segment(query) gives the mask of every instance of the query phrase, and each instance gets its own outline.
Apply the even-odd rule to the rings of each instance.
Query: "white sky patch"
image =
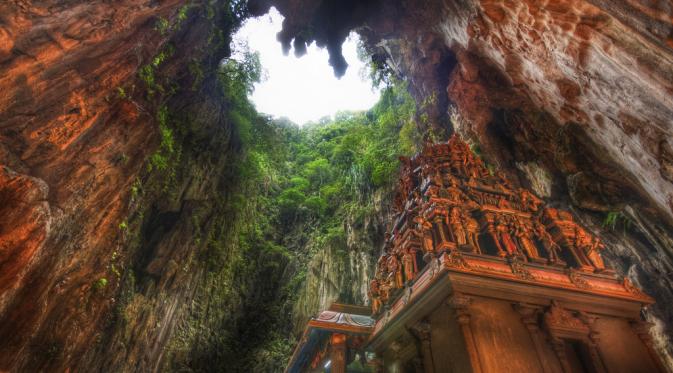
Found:
[[[307,54],[299,58],[295,58],[293,49],[287,56],[283,55],[280,42],[276,41],[276,35],[281,29],[283,18],[275,8],[271,8],[270,14],[248,20],[233,38],[236,45],[246,41],[251,51],[259,51],[262,65],[265,71],[265,79],[256,85],[251,98],[258,111],[276,117],[286,117],[298,124],[303,124],[309,121],[316,121],[323,117],[332,115],[339,111],[346,110],[356,111],[369,109],[378,101],[380,91],[372,88],[370,81],[362,79],[359,71],[366,66],[357,56],[356,48],[358,40],[356,33],[352,33],[342,47],[344,57],[349,65],[345,75],[340,79],[336,78],[328,61],[328,50],[319,48],[313,43],[307,49]]]

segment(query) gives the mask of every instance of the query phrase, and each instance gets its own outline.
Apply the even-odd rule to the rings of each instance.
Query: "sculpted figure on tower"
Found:
[[[450,227],[453,234],[454,241],[459,247],[463,246],[467,244],[467,237],[466,232],[463,225],[463,218],[460,209],[457,207],[453,207],[450,211],[448,218],[448,222]]]
[[[531,239],[532,229],[531,227],[526,225],[523,221],[519,219],[515,219],[514,228],[514,233],[516,237],[519,244],[530,261],[537,262],[545,262],[545,260],[541,259],[537,248],[535,244]]]
[[[528,190],[513,186],[503,172],[490,170],[479,157],[474,155],[466,143],[455,136],[445,143],[427,144],[422,152],[411,158],[401,157],[402,166],[398,192],[394,202],[393,234],[386,236],[385,251],[378,263],[376,277],[370,284],[370,295],[373,308],[377,310],[400,293],[400,289],[413,283],[420,275],[426,265],[441,255],[459,252],[465,255],[479,255],[507,258],[509,263],[519,261],[557,267],[572,267],[580,271],[595,272],[608,271],[600,253],[605,248],[601,242],[574,221],[571,214],[562,210],[546,207],[544,201]],[[416,261],[416,251],[422,251],[424,261]]]
[[[472,247],[472,252],[481,253],[481,250],[479,246],[479,242],[478,238],[479,232],[479,222],[474,218],[472,216],[469,211],[465,211],[462,216],[464,217],[464,224],[466,232],[468,244]]]
[[[389,279],[389,283],[395,288],[402,288],[404,285],[402,270],[400,263],[396,255],[388,255],[387,262],[387,266]]]
[[[378,279],[375,278],[370,281],[369,286],[369,296],[373,314],[377,314],[381,311],[382,302]]]
[[[417,216],[412,220],[416,223],[416,227],[413,233],[422,240],[423,249],[426,254],[434,255],[434,247],[432,229],[432,224],[422,217],[421,216]]]
[[[406,249],[402,257],[402,263],[404,270],[404,276],[405,284],[413,280],[416,271],[415,267],[415,263],[414,256],[410,249]]]
[[[503,248],[508,255],[515,256],[519,254],[519,251],[517,246],[514,242],[510,234],[511,230],[511,227],[504,215],[496,215],[496,230],[498,233],[498,237]]]
[[[548,255],[548,259],[550,264],[558,264],[565,265],[565,263],[559,256],[561,249],[557,243],[553,239],[546,229],[544,225],[538,222],[534,222],[534,232],[537,238]]]

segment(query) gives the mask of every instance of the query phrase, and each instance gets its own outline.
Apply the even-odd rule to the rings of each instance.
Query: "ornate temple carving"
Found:
[[[306,333],[310,338],[301,342],[289,364],[288,373],[329,371],[335,373],[370,371],[379,372],[542,372],[546,373],[666,371],[648,334],[648,326],[641,318],[641,309],[654,301],[625,278],[620,278],[606,266],[601,256],[604,245],[576,221],[570,213],[548,206],[531,192],[513,186],[503,173],[490,171],[465,143],[455,137],[446,143],[430,145],[413,158],[403,158],[399,191],[394,201],[395,215],[390,224],[369,290],[372,318],[364,319],[372,325],[363,328],[362,316],[340,313],[344,307],[322,313],[309,323]],[[356,354],[369,357],[358,360]],[[337,343],[345,335],[345,343]]]
[[[613,273],[606,266],[601,256],[604,246],[599,239],[577,223],[569,212],[545,206],[542,200],[526,189],[514,188],[503,172],[490,172],[481,159],[473,154],[466,143],[454,136],[446,143],[427,145],[421,153],[411,158],[401,157],[402,167],[398,192],[395,198],[395,215],[390,233],[386,236],[385,251],[380,260],[370,292],[375,313],[380,312],[384,304],[392,299],[390,294],[412,282],[425,264],[445,253],[454,266],[469,267],[459,254],[466,253],[505,258],[515,276],[527,280],[535,279],[523,264],[537,264],[566,268],[571,282],[582,289],[588,286],[579,273]]]

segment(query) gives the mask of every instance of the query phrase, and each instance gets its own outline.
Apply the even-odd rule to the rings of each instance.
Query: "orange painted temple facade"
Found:
[[[430,145],[411,159],[403,158],[399,189],[394,201],[395,212],[375,274],[370,284],[370,309],[336,304],[310,321],[287,367],[287,372],[561,372],[665,372],[648,334],[649,325],[641,319],[641,309],[654,301],[606,266],[601,256],[604,245],[576,221],[570,213],[550,207],[528,190],[513,187],[503,174],[491,172],[463,141],[455,136],[446,143]]]

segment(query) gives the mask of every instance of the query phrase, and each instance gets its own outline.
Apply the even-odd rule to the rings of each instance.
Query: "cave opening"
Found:
[[[324,45],[318,46],[316,41],[303,46],[297,43],[287,49],[278,40],[281,36],[284,18],[275,7],[271,7],[267,14],[247,19],[233,37],[232,46],[232,58],[241,61],[248,59],[257,59],[262,71],[260,81],[256,83],[250,98],[258,112],[277,118],[284,117],[300,125],[327,121],[339,112],[358,111],[368,110],[374,105],[380,96],[381,88],[372,82],[370,58],[367,54],[357,33],[351,32],[339,48],[339,52],[343,54],[342,70],[339,77],[330,63],[330,54]]]

